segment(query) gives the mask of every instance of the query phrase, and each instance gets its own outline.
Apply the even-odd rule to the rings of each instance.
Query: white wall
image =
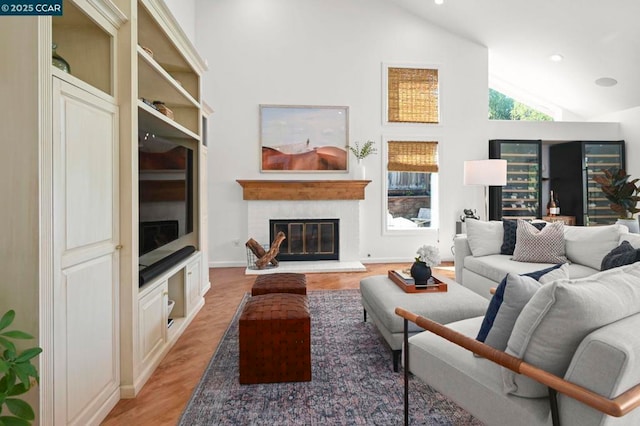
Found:
[[[195,18],[196,14],[195,9],[195,0],[165,0],[166,4],[176,19],[191,42],[195,44]]]
[[[385,0],[196,0],[196,46],[211,68],[203,79],[203,99],[216,110],[209,123],[209,166],[210,266],[244,265],[247,234],[247,207],[236,179],[342,179],[350,176],[338,173],[318,174],[260,174],[258,104],[321,105],[346,105],[350,107],[350,142],[374,139],[380,149],[382,141],[402,136],[440,141],[440,229],[411,235],[389,235],[382,232],[384,163],[381,154],[366,158],[367,179],[371,179],[361,206],[360,253],[362,261],[411,261],[419,245],[437,243],[444,259],[450,259],[456,220],[465,207],[483,208],[483,190],[479,187],[464,187],[462,181],[463,160],[487,158],[489,138],[578,139],[594,132],[608,139],[619,132],[616,126],[593,124],[588,127],[572,124],[526,125],[519,130],[511,125],[491,123],[487,120],[488,90],[488,57],[486,48],[457,37],[433,26]],[[382,63],[436,65],[440,67],[442,121],[440,125],[391,126],[382,124]]]
[[[456,190],[444,193],[441,205],[442,229],[440,234],[442,254],[448,256],[455,228],[455,218],[474,196],[480,206],[482,193],[479,188],[462,188],[463,149],[467,158],[482,158],[486,156],[487,76],[487,49],[460,39],[428,25],[394,5],[382,0],[199,0],[196,4],[196,47],[211,66],[203,85],[203,97],[216,111],[210,121],[209,167],[210,183],[210,260],[213,265],[244,263],[247,234],[247,204],[235,179],[342,179],[350,176],[338,173],[312,174],[260,174],[259,168],[258,104],[327,105],[346,105],[350,107],[350,142],[375,139],[379,149],[383,135],[412,135],[440,141],[441,183]],[[382,126],[382,62],[439,65],[441,70],[442,126]],[[366,158],[367,178],[374,180],[367,188],[361,211],[361,255],[363,259],[407,261],[412,260],[419,245],[437,242],[438,234],[390,237],[382,235],[382,155]],[[232,243],[236,239],[242,242],[238,248]]]
[[[633,177],[640,177],[640,107],[637,107],[606,115],[598,118],[600,120],[615,121],[620,123],[621,139],[625,139],[627,172]]]

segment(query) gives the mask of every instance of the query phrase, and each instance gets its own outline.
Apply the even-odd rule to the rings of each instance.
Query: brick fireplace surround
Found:
[[[259,270],[247,269],[245,274],[258,274],[278,272],[339,272],[362,271],[367,270],[360,261],[360,200],[364,200],[365,188],[370,181],[364,180],[247,180],[236,181],[243,187],[243,199],[248,201],[248,235],[263,244],[269,243],[269,219],[312,219],[335,218],[340,219],[340,259],[336,261],[299,261],[281,262],[278,268]]]

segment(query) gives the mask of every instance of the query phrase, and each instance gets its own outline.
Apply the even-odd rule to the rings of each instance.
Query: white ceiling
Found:
[[[525,91],[533,96],[571,112],[567,118],[588,119],[604,114],[640,106],[640,0],[444,0],[444,4],[439,6],[432,0],[389,0],[436,25],[487,47],[489,51],[489,73],[491,77]],[[619,82],[614,87],[601,87],[595,84],[595,79],[610,76]],[[550,62],[549,56],[556,53],[563,55],[564,61]]]

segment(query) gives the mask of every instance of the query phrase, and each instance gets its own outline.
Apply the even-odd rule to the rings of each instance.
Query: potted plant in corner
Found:
[[[361,147],[359,146],[359,142],[355,142],[354,146],[347,145],[349,150],[353,153],[357,160],[357,164],[355,167],[354,179],[359,180],[365,180],[365,169],[362,160],[368,156],[372,154],[376,154],[378,150],[374,147],[375,141],[369,140]]]
[[[39,374],[31,360],[42,352],[41,348],[37,347],[26,349],[18,353],[15,344],[10,340],[19,339],[32,339],[32,336],[24,332],[15,330],[5,331],[7,327],[11,325],[15,317],[15,312],[9,309],[0,320],[0,424],[4,425],[27,426],[35,419],[35,414],[31,406],[26,402],[16,397],[25,393],[31,388],[32,378],[37,384],[39,380]]]
[[[640,189],[637,184],[640,179],[629,180],[630,177],[624,169],[604,169],[602,175],[598,175],[594,177],[595,182],[599,184],[605,196],[610,203],[610,208],[617,213],[619,218],[616,223],[622,224],[628,227],[630,232],[635,233],[640,233],[638,220],[634,218],[634,214],[640,212],[636,205],[640,200],[640,196],[638,196]]]

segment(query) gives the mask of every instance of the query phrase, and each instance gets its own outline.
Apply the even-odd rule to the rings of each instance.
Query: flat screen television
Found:
[[[147,132],[140,132],[138,144],[139,210],[139,257],[193,232],[193,190],[194,168],[193,150],[181,144],[165,139],[159,138]]]

